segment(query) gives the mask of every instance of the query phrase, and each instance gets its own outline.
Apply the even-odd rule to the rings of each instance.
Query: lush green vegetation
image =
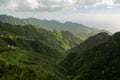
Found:
[[[35,73],[35,77],[34,75],[30,77],[33,79],[29,79],[29,75],[33,75],[32,74],[31,72],[28,72],[28,76],[21,76],[21,74],[24,74],[22,73],[21,73],[17,70],[16,69],[11,71],[11,68],[7,67],[7,69],[6,68],[4,69],[0,68],[0,70],[1,70],[5,71],[4,74],[1,72],[2,75],[0,76],[6,76],[5,79],[4,79],[4,77],[1,77],[0,79],[4,80],[6,80],[6,79],[9,80],[63,80],[64,76],[62,73],[65,71],[57,64],[56,60],[52,58],[49,56],[48,56],[41,54],[36,53],[31,51],[27,51],[22,49],[16,48],[15,50],[11,48],[10,49],[2,48],[0,51],[2,50],[4,51],[0,52],[0,60],[4,61],[7,64],[13,65],[13,70],[15,65],[17,67],[19,68],[17,69],[21,68],[21,70],[23,70],[23,73],[24,71],[26,72],[27,70],[25,71],[24,69],[26,69],[30,70],[28,69],[32,70],[33,73]],[[10,73],[8,74],[7,75],[6,70],[10,70],[9,71]],[[12,77],[12,73],[14,72],[14,74],[13,76],[15,77]],[[20,76],[20,79],[16,77]],[[21,79],[23,78],[25,77],[25,79]],[[17,76],[15,76],[16,73]]]
[[[0,22],[0,80],[119,80],[120,78],[120,63],[119,65],[120,57],[120,32],[116,33],[112,36],[110,36],[106,33],[101,33],[97,34],[98,32],[102,32],[103,31],[98,31],[95,29],[89,28],[84,26],[84,25],[68,22],[64,23],[60,23],[56,21],[52,21],[40,20],[32,18],[28,19],[20,19],[8,16],[2,15],[0,18],[1,21],[6,22],[4,23]],[[44,28],[49,28],[49,30],[45,30]],[[96,34],[98,35],[96,35],[91,37],[89,36]],[[27,24],[31,24],[33,25],[25,25]],[[82,26],[79,29],[78,26]]]
[[[33,76],[37,78],[36,80],[62,80],[65,78],[64,73],[65,73],[63,68],[58,65],[61,60],[65,57],[65,53],[64,52],[72,47],[73,47],[79,44],[81,41],[80,39],[71,33],[67,31],[58,32],[56,31],[48,31],[44,29],[39,29],[35,27],[30,25],[26,26],[18,26],[12,25],[5,23],[0,23],[0,59],[8,64],[15,66],[22,69],[28,67],[26,68],[30,68],[36,75],[37,76]],[[16,69],[16,75],[20,76],[18,71]],[[6,74],[6,73],[2,75],[5,76],[3,75],[10,76],[12,75]],[[9,76],[8,78],[6,77],[5,79],[9,79]],[[72,41],[71,38],[74,38]],[[12,79],[14,80],[14,78],[10,79],[12,80]],[[0,78],[2,79],[5,80],[3,79],[5,78]],[[13,72],[11,71],[10,71],[11,73]],[[25,79],[20,79],[23,80]],[[27,80],[26,78],[25,80]],[[33,78],[32,80],[34,80]]]
[[[120,63],[119,65],[120,57],[120,41],[119,43],[120,37],[120,33],[117,33],[112,36],[108,36],[108,35],[104,33],[100,33],[102,34],[99,34],[90,38],[87,40],[82,44],[81,44],[77,47],[71,51],[69,51],[70,54],[68,56],[65,60],[66,62],[63,63],[64,68],[68,69],[67,70],[67,73],[66,73],[68,80],[119,80],[120,78]],[[97,44],[91,44],[94,43],[94,42]],[[93,43],[90,44],[90,42],[91,42]],[[91,45],[91,48],[90,46]],[[88,47],[85,47],[86,46]]]
[[[0,39],[2,39],[8,43],[9,45],[13,45],[19,47],[23,49],[32,50],[36,52],[42,53],[46,54],[45,53],[51,56],[55,56],[59,55],[58,57],[62,56],[65,51],[79,44],[82,40],[73,34],[69,32],[63,33],[66,31],[58,32],[55,31],[51,32],[53,31],[48,31],[44,29],[39,28],[39,29],[31,25],[25,26],[16,26],[4,23],[0,23],[0,26],[1,36],[4,36]],[[71,41],[71,38],[75,38],[73,39]]]
[[[35,72],[29,68],[26,67],[22,68],[19,67],[15,65],[8,64],[7,62],[1,61],[0,62],[0,80],[37,80],[37,76]]]

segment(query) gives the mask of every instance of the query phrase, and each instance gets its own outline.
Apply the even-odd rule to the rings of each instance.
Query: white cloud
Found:
[[[33,11],[31,10],[35,11],[34,10],[40,11],[44,11],[48,10],[48,11],[60,9],[70,7],[74,7],[72,6],[76,5],[79,0],[22,0],[24,1],[20,0],[1,0],[0,3],[0,9],[5,10],[11,10],[26,11]]]
[[[66,8],[75,8],[77,6],[86,6],[90,7],[93,6],[95,7],[104,5],[105,6],[108,8],[111,8],[115,6],[120,6],[120,0],[0,0],[0,9],[5,10],[10,10],[25,11],[49,11],[60,10]]]
[[[120,0],[115,0],[116,5],[117,4],[120,4]]]
[[[92,7],[105,6],[107,8],[112,8],[116,5],[114,0],[91,0],[87,1],[89,0],[84,0],[83,4],[89,6],[87,7]]]
[[[98,2],[93,5],[97,6],[104,5],[109,6],[113,6],[114,5],[114,1],[112,0],[101,0],[101,2]]]

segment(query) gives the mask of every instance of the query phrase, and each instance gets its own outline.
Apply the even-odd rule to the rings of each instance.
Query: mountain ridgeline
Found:
[[[67,71],[66,74],[68,80],[119,80],[120,78],[120,63],[119,65],[120,57],[120,32],[118,32],[119,33],[116,33],[112,36],[110,36],[106,33],[101,33],[96,35],[89,38],[85,41],[76,47],[68,51],[68,56],[63,60],[62,64],[63,66],[66,70]]]
[[[18,46],[24,49],[30,49],[37,52],[42,51],[44,51],[40,53],[45,53],[43,52],[47,50],[42,50],[45,46],[49,48],[54,49],[54,51],[56,51],[57,48],[59,52],[57,53],[62,52],[64,52],[72,47],[73,47],[79,44],[82,40],[79,38],[75,36],[71,33],[67,31],[55,32],[57,31],[50,31],[40,28],[38,30],[38,28],[31,25],[24,26],[12,25],[5,23],[0,23],[0,29],[1,35],[6,42],[7,40],[9,44],[12,45]],[[56,53],[54,52],[52,52],[52,53]],[[24,45],[21,45],[22,44]],[[32,47],[29,47],[30,46]]]
[[[52,20],[50,21],[46,20],[42,20],[33,18],[23,19],[15,18],[10,16],[4,15],[0,15],[0,21],[6,23],[8,23],[14,25],[26,25],[30,24],[36,26],[37,27],[44,28],[50,30],[55,30],[59,31],[64,30],[75,33],[87,32],[88,33],[94,31],[98,30],[96,29],[87,27],[87,26],[81,24],[69,22],[63,23],[61,23],[57,21]]]
[[[107,31],[94,29],[95,28],[90,28],[80,24],[70,22],[62,23],[55,21],[51,21],[35,19],[35,18],[22,19],[11,17],[12,16],[1,15],[0,18],[0,72],[0,80],[119,80],[120,78],[120,63],[119,65],[120,59],[120,32],[118,32],[112,35],[113,36],[109,35]]]
[[[54,31],[54,30],[59,31],[66,31],[71,32],[82,39],[83,40],[84,40],[91,36],[101,32],[108,32],[104,30],[100,30],[93,28],[91,28],[82,24],[70,22],[61,23],[57,21],[52,20],[48,21],[50,20],[42,20],[34,18],[31,18],[21,19],[10,16],[4,15],[0,15],[0,21],[4,23],[8,23],[14,25],[20,25],[24,26],[27,25],[31,25],[35,26],[39,28],[45,28],[43,29]]]

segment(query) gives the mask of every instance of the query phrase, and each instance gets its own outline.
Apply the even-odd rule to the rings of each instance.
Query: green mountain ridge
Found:
[[[101,33],[92,37],[91,37],[87,40],[74,49],[70,51],[69,50],[69,55],[64,59],[62,64],[67,71],[66,75],[68,79],[69,80],[118,80],[120,79],[119,75],[120,69],[119,70],[120,64],[119,65],[120,57],[120,42],[119,44],[120,36],[120,32],[116,33],[112,36],[109,36],[109,35],[105,33]],[[89,46],[90,44],[91,46],[91,47]],[[89,43],[90,42],[92,43]],[[94,44],[95,43],[97,44]]]
[[[8,23],[14,25],[26,25],[30,24],[33,25],[37,27],[43,28],[49,30],[53,30],[51,31],[55,30],[59,31],[63,30],[68,31],[74,33],[79,33],[84,32],[89,33],[95,31],[97,31],[97,29],[87,27],[87,26],[80,24],[71,22],[61,23],[57,21],[51,20],[52,21],[46,20],[42,20],[34,18],[21,19],[12,17],[13,16],[1,15],[0,16],[0,21],[4,23]]]
[[[91,28],[82,24],[72,22],[68,22],[62,23],[58,21],[52,20],[42,20],[34,18],[31,18],[21,19],[6,15],[0,15],[0,21],[4,23],[8,23],[14,25],[20,25],[24,26],[27,25],[31,25],[35,26],[39,28],[42,28],[48,30],[53,31],[55,30],[59,32],[62,31],[66,31],[71,32],[82,40],[85,40],[89,37],[101,32],[104,32],[111,33],[105,30],[100,30],[93,28]]]
[[[38,80],[59,80],[63,80],[64,78],[64,74],[63,76],[64,69],[57,64],[66,56],[65,51],[79,44],[82,40],[71,33],[67,31],[61,31],[61,32],[45,30],[45,29],[35,27],[31,25],[22,26],[18,25],[13,25],[6,23],[1,23],[0,21],[0,59],[8,64],[19,67],[27,67],[29,72],[29,68],[39,76],[35,79]],[[16,72],[16,74],[17,76],[13,75],[14,77],[10,79],[12,80],[18,76]],[[2,76],[9,76],[9,74],[5,73],[6,74],[2,74]],[[3,80],[8,79],[10,78],[1,78]],[[29,80],[29,78],[24,79],[27,80]],[[22,78],[18,78],[18,80],[20,79]],[[31,75],[30,72],[29,74]],[[27,76],[22,76],[25,77]],[[31,80],[34,78],[30,79]],[[71,39],[72,38],[74,39]],[[6,67],[6,64],[5,65]]]
[[[119,65],[120,57],[120,32],[113,34],[112,36],[108,34],[109,32],[102,30],[93,29],[80,24],[70,22],[62,23],[55,21],[49,21],[36,19],[32,18],[26,19],[22,19],[11,17],[12,16],[1,15],[0,18],[0,30],[0,80],[118,80],[120,79],[119,75],[120,69],[119,70],[120,64]]]
[[[15,37],[15,40],[21,41],[24,40],[25,42],[25,39],[27,44],[27,41],[39,42],[42,46],[42,44],[45,45],[53,47],[55,47],[62,50],[63,51],[70,49],[70,48],[75,46],[81,42],[83,40],[79,40],[81,39],[75,36],[73,36],[75,35],[71,33],[66,31],[59,32],[53,31],[55,32],[48,31],[44,29],[39,28],[38,30],[38,28],[31,25],[25,26],[17,26],[4,23],[2,23],[1,22],[0,27],[1,25],[0,30],[2,34],[0,35],[4,35],[4,34],[9,37],[14,39]],[[71,43],[71,40],[72,39],[68,39],[72,37],[74,37],[72,40],[73,40]],[[65,34],[66,32],[67,34],[67,35]],[[24,48],[23,45],[22,47]],[[67,38],[65,38],[66,36]],[[9,39],[8,41],[10,41]],[[70,36],[67,36],[68,35]],[[20,39],[22,40],[19,40]],[[37,44],[36,45],[37,47]]]

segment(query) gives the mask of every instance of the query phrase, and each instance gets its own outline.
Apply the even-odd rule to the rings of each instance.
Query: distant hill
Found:
[[[4,23],[8,23],[14,25],[21,25],[23,26],[27,25],[31,25],[35,26],[39,28],[42,28],[48,30],[53,31],[55,30],[59,32],[60,31],[66,31],[71,32],[82,40],[85,40],[89,37],[101,32],[106,32],[110,34],[111,33],[105,30],[100,30],[93,28],[91,28],[82,24],[77,23],[69,22],[62,23],[54,20],[42,20],[34,18],[31,18],[21,19],[10,16],[4,15],[0,15],[0,21]]]
[[[73,50],[68,51],[68,56],[63,60],[62,64],[67,71],[66,75],[68,79],[69,80],[116,80],[120,79],[120,62],[119,64],[120,58],[120,32],[119,32],[117,33],[116,33],[112,36],[110,36],[106,33],[101,33],[96,35],[89,38],[84,42],[79,45],[79,46],[72,49]]]
[[[8,23],[14,25],[26,25],[30,24],[35,26],[38,27],[50,30],[55,30],[59,31],[63,30],[68,31],[74,33],[81,33],[85,32],[86,33],[90,33],[94,31],[99,31],[97,29],[93,28],[89,28],[89,27],[82,24],[81,24],[70,22],[61,23],[57,21],[51,20],[50,21],[46,20],[42,20],[33,18],[21,19],[9,16],[5,15],[0,15],[0,21],[6,23]]]

